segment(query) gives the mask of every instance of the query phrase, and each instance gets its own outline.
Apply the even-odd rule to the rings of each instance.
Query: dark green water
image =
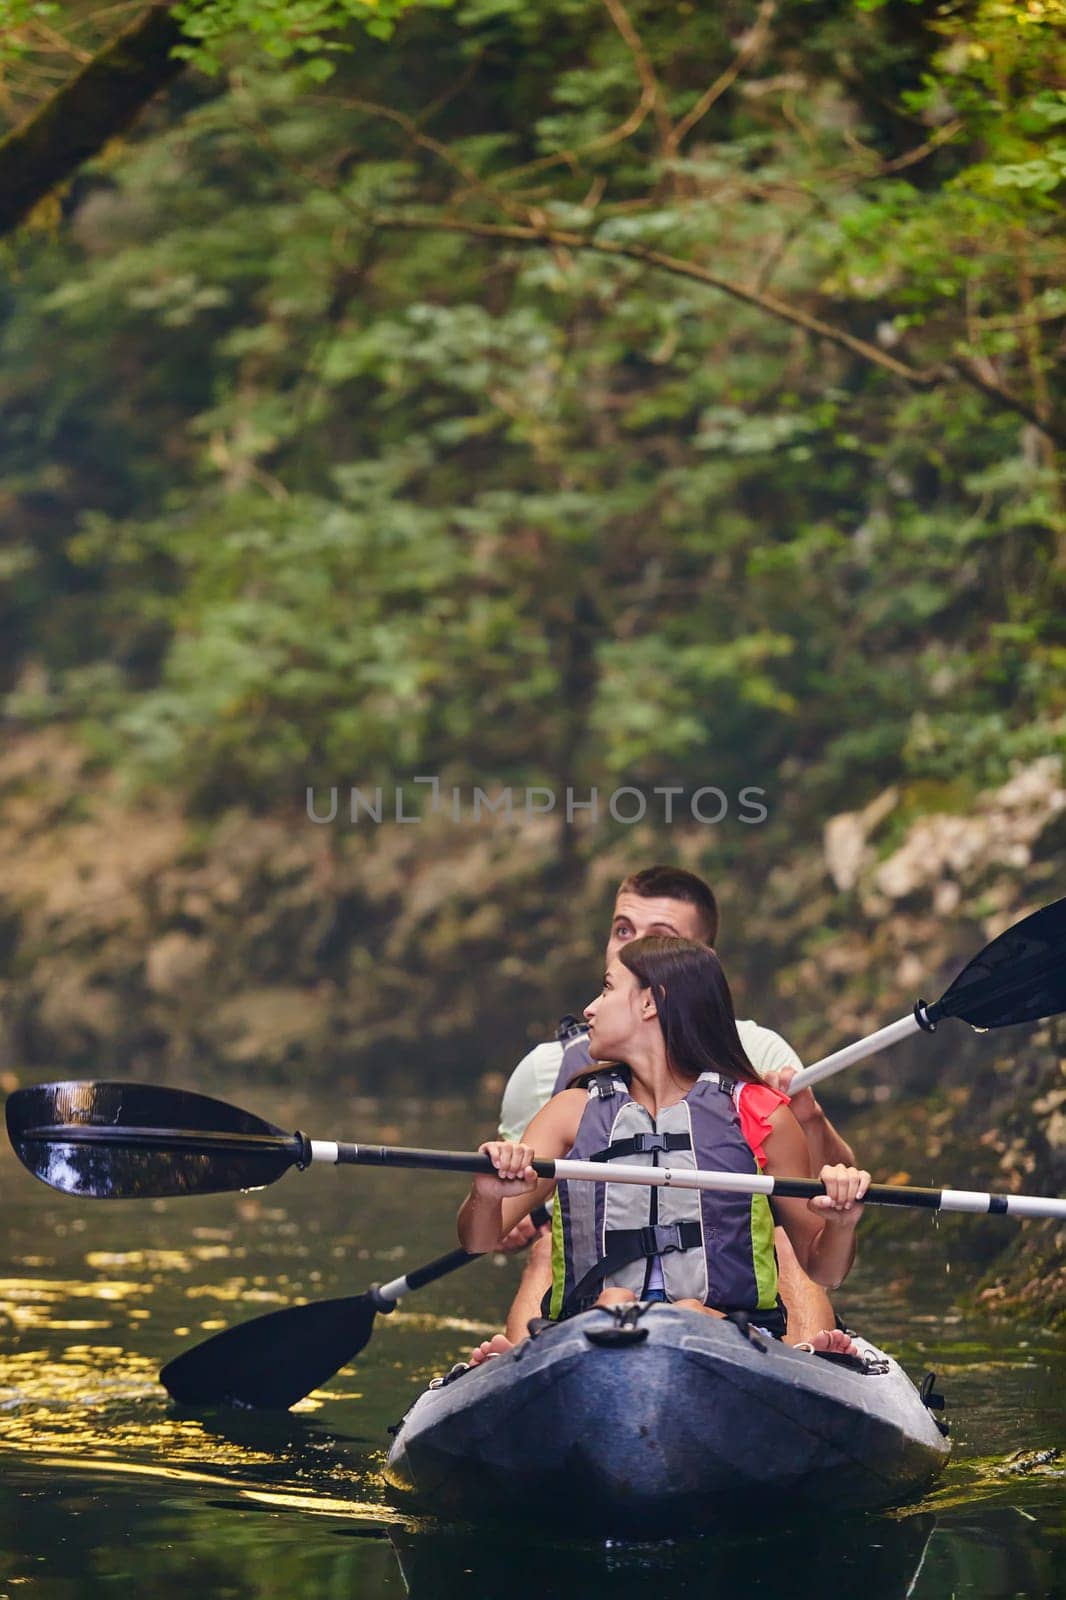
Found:
[[[990,1329],[967,1321],[952,1304],[952,1242],[963,1227],[1015,1227],[1007,1221],[896,1216],[868,1229],[860,1265],[839,1298],[849,1322],[898,1353],[914,1377],[935,1368],[948,1398],[955,1452],[943,1483],[919,1506],[879,1518],[813,1518],[768,1502],[764,1534],[736,1533],[656,1545],[573,1541],[437,1527],[392,1505],[380,1475],[386,1431],[425,1382],[500,1323],[515,1280],[516,1264],[480,1262],[406,1300],[406,1309],[380,1321],[364,1354],[297,1412],[281,1417],[179,1415],[154,1379],[162,1362],[215,1329],[297,1299],[355,1293],[450,1248],[462,1181],[421,1174],[312,1170],[256,1195],[99,1205],[55,1195],[23,1173],[4,1143],[0,1168],[0,1600],[133,1595],[227,1597],[461,1596],[484,1600],[516,1591],[567,1595],[856,1596],[872,1600],[1063,1596],[1066,1468],[1062,1457],[1066,1357],[1040,1328]],[[366,1103],[310,1102],[244,1086],[231,1097],[277,1122],[315,1134],[464,1147],[491,1124],[492,1108],[424,1105],[402,1122]]]

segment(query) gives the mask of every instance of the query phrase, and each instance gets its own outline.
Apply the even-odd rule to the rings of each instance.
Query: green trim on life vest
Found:
[[[562,1205],[557,1194],[552,1216],[552,1285],[549,1315],[551,1319],[556,1320],[560,1318],[565,1298],[566,1286],[566,1262],[565,1241],[562,1218]]]
[[[768,1196],[761,1194],[752,1195],[751,1206],[751,1240],[753,1265],[758,1294],[757,1307],[761,1310],[770,1310],[776,1307],[778,1290],[778,1273],[774,1242],[774,1231],[775,1225]]]

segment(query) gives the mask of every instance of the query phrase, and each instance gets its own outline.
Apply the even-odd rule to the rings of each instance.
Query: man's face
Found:
[[[700,942],[704,939],[703,924],[697,906],[667,897],[647,898],[623,890],[616,898],[604,964],[608,969],[622,946],[632,940],[650,935],[678,937]]]

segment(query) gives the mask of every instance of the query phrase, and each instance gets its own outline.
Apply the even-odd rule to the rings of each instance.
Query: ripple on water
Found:
[[[173,1409],[158,1382],[155,1363],[115,1345],[72,1345],[58,1359],[36,1349],[11,1352],[0,1358],[0,1409],[5,1417],[0,1452],[43,1467],[68,1468],[82,1474],[98,1472],[171,1477],[232,1483],[232,1478],[211,1476],[236,1469],[240,1477],[270,1477],[287,1457],[287,1472],[301,1469],[303,1458],[335,1475],[339,1472],[355,1487],[365,1480],[330,1443],[301,1437],[301,1423],[295,1417],[264,1418],[251,1414],[187,1415]],[[322,1402],[314,1396],[300,1409],[315,1410]]]

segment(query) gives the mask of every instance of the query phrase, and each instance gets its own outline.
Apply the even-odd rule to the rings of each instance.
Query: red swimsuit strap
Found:
[[[779,1105],[789,1104],[789,1096],[766,1085],[744,1081],[740,1083],[737,1103],[742,1131],[761,1169],[765,1166],[764,1140],[771,1130],[770,1118]]]

